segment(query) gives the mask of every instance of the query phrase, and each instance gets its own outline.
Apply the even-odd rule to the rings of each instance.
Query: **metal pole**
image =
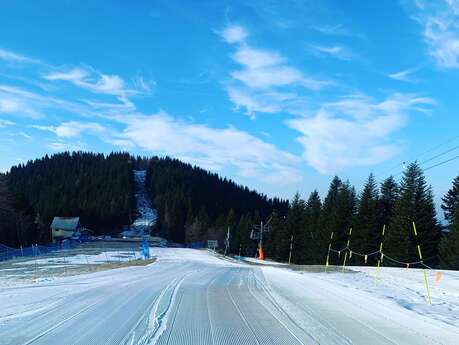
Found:
[[[261,221],[260,228],[260,240],[259,245],[260,249],[262,249],[263,241],[263,221]]]
[[[346,263],[348,252],[348,250],[351,254],[349,247],[350,243],[350,239],[352,232],[352,226],[349,231],[347,243],[345,251],[345,254],[343,262],[342,271],[344,274]]]
[[[240,244],[239,251],[239,260],[241,260],[241,254],[242,244]]]
[[[35,277],[34,277],[36,281],[37,277],[37,255],[36,248],[34,246],[34,245],[31,246],[34,248],[36,249],[32,249],[34,250],[33,251],[35,258],[35,274],[34,272]]]
[[[289,257],[289,261],[288,262],[290,266],[291,263],[292,250],[293,246],[293,235],[291,235],[290,248]]]
[[[379,278],[380,267],[383,262],[384,255],[383,252],[383,243],[385,234],[385,230],[386,226],[384,223],[381,236],[380,248],[379,246],[380,257],[377,262],[376,274],[375,275],[375,281],[374,279],[375,286],[377,285]]]
[[[328,245],[328,250],[326,260],[325,271],[326,273],[329,265],[329,257],[331,249],[331,244],[333,237],[333,232],[331,232],[329,246]]]
[[[230,227],[228,226],[226,238],[225,243],[225,247],[224,256],[226,256],[229,244],[230,238]]]

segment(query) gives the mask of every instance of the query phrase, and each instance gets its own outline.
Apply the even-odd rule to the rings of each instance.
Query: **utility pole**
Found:
[[[225,247],[224,256],[226,256],[230,241],[230,226],[228,226],[227,232],[225,240]]]
[[[291,236],[290,244],[289,259],[288,263],[290,266],[291,262],[292,251],[293,245],[293,233]]]

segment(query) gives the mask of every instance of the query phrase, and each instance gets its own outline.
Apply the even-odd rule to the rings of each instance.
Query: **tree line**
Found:
[[[15,246],[49,242],[49,225],[54,216],[80,216],[84,226],[94,230],[96,234],[120,230],[123,226],[131,223],[135,215],[133,169],[143,169],[147,171],[146,186],[159,216],[153,234],[166,237],[170,241],[189,244],[215,238],[222,243],[229,226],[231,230],[229,249],[232,254],[255,255],[257,242],[249,237],[253,226],[271,217],[271,232],[265,236],[265,247],[267,255],[275,260],[288,261],[290,241],[293,235],[292,262],[298,264],[324,264],[332,232],[332,249],[343,249],[349,239],[353,252],[366,254],[377,252],[382,241],[387,256],[403,262],[418,261],[417,243],[421,245],[424,261],[427,265],[459,269],[459,176],[454,180],[451,188],[442,200],[442,209],[448,225],[447,232],[443,231],[436,214],[431,187],[427,185],[422,169],[415,162],[407,167],[399,183],[391,176],[379,184],[371,173],[360,193],[348,182],[334,176],[322,201],[316,190],[303,200],[298,193],[290,202],[277,198],[271,198],[195,166],[167,157],[134,157],[127,153],[112,153],[108,155],[78,152],[64,152],[15,166],[6,174],[0,174],[0,243]],[[350,260],[350,264],[364,264],[364,257],[355,254]],[[330,264],[337,264],[343,259],[334,254],[330,258]],[[377,255],[369,255],[367,264],[375,264]],[[414,220],[418,231],[415,237],[412,225]]]
[[[34,160],[11,168],[10,172],[0,177],[0,205],[4,205],[0,210],[0,242],[11,246],[28,245],[35,243],[45,243],[50,241],[50,233],[49,226],[54,216],[80,217],[81,223],[96,234],[109,232],[131,222],[135,211],[134,207],[132,165],[130,155],[125,153],[112,153],[108,155],[80,152],[64,152]]]
[[[287,216],[280,216],[277,212],[273,212],[273,229],[268,238],[265,247],[268,256],[276,260],[287,261],[289,256],[291,235],[293,238],[292,262],[296,264],[325,264],[329,243],[333,249],[339,251],[346,247],[349,239],[349,246],[355,253],[368,254],[378,252],[382,243],[387,265],[399,265],[395,262],[419,262],[417,244],[421,248],[424,263],[430,266],[439,266],[445,268],[459,269],[459,176],[454,179],[452,187],[442,199],[442,206],[448,226],[444,232],[437,218],[431,187],[427,185],[423,171],[417,163],[412,163],[406,169],[399,184],[393,177],[386,178],[379,186],[372,173],[368,178],[361,193],[357,194],[354,187],[347,181],[343,181],[338,177],[334,177],[322,202],[317,191],[313,191],[305,201],[297,193],[288,207]],[[356,265],[375,264],[379,254],[368,255],[365,261],[365,255],[353,255],[348,262]],[[344,258],[332,250],[330,257],[330,264],[341,264]],[[412,228],[415,221],[417,236]]]
[[[239,185],[232,181],[200,168],[168,157],[162,158],[154,157],[147,160],[147,174],[146,183],[158,215],[155,232],[175,242],[188,243],[210,239],[223,240],[228,226],[233,226],[242,221],[241,230],[246,237],[251,222],[268,217],[275,209],[285,213],[288,208],[288,201],[269,197]],[[244,239],[245,246],[250,246],[249,241]]]

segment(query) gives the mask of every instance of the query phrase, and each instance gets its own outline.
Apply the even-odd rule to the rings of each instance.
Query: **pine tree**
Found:
[[[355,214],[356,202],[356,195],[354,187],[347,181],[343,183],[338,177],[334,177],[330,185],[329,190],[324,200],[319,222],[321,230],[317,243],[318,249],[323,255],[319,260],[324,263],[331,232],[333,232],[333,236],[332,247],[338,250],[345,247],[348,237],[349,230],[352,224],[353,218]],[[330,261],[337,263],[339,258],[335,257]]]
[[[442,267],[458,270],[459,268],[459,176],[453,180],[453,186],[442,199],[443,202],[441,206],[444,211],[445,218],[448,222],[448,233],[442,239],[439,246]]]
[[[399,190],[398,185],[392,175],[382,182],[380,189],[379,212],[379,226],[382,230],[382,226],[386,225],[387,228],[393,215],[394,211],[395,204],[399,194]]]
[[[417,249],[417,245],[419,242],[424,259],[429,260],[428,264],[433,264],[437,258],[438,252],[438,244],[440,237],[440,232],[435,210],[431,188],[427,186],[422,170],[417,163],[411,163],[404,173],[400,186],[400,195],[396,202],[392,219],[384,243],[384,252],[389,255],[401,261],[411,262],[419,260]],[[412,222],[415,222],[417,230],[417,239],[414,234]]]
[[[345,181],[339,190],[338,197],[336,213],[337,214],[338,226],[335,230],[334,243],[339,246],[343,247],[345,246],[349,236],[349,231],[352,226],[355,214],[357,202],[356,193],[354,187],[350,185],[349,181]]]
[[[306,233],[305,252],[305,262],[309,264],[321,264],[320,259],[324,253],[319,251],[320,248],[317,245],[320,238],[321,232],[319,226],[319,221],[322,207],[320,197],[316,189],[310,195],[306,203],[306,224],[305,229]]]
[[[442,203],[441,208],[443,209],[445,218],[448,222],[454,222],[455,213],[459,205],[459,175],[453,180],[453,184],[451,188],[447,193],[442,199]]]
[[[289,233],[286,224],[286,216],[281,215],[279,212],[275,211],[272,215],[271,226],[271,233],[268,234],[266,244],[266,249],[267,255],[275,260],[280,261],[286,261],[288,257],[288,245],[286,242],[290,240]]]
[[[321,231],[320,237],[320,241],[319,246],[324,247],[324,251],[328,244],[328,240],[331,232],[335,231],[339,226],[340,221],[337,218],[337,208],[339,193],[342,186],[342,182],[339,177],[335,176],[330,184],[329,189],[323,203],[322,212],[320,216],[319,222]]]
[[[306,215],[305,208],[306,206],[304,200],[300,197],[299,193],[296,193],[292,201],[291,206],[288,212],[286,224],[287,226],[287,238],[282,238],[280,244],[280,245],[288,247],[286,251],[290,251],[291,236],[293,235],[292,262],[298,264],[304,264],[307,258],[306,245]]]
[[[357,212],[353,228],[352,237],[352,248],[358,252],[363,253],[370,253],[376,251],[380,241],[379,216],[378,201],[379,197],[378,193],[377,184],[373,174],[370,174],[365,185],[358,201]]]

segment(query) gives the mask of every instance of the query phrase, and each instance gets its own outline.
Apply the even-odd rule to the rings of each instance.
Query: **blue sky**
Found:
[[[268,194],[290,198],[296,190],[305,195],[315,188],[324,194],[333,175],[337,174],[360,188],[371,170],[379,180],[403,170],[403,163],[419,159],[426,168],[457,155],[459,149],[457,85],[459,81],[459,2],[454,0],[440,1],[265,1],[104,1],[17,1],[4,3],[0,12],[0,169],[6,171],[13,165],[50,153],[66,150],[86,150],[106,152],[121,150],[143,155],[170,155],[219,173]],[[449,187],[452,179],[459,171],[459,159],[425,172],[438,199]]]

